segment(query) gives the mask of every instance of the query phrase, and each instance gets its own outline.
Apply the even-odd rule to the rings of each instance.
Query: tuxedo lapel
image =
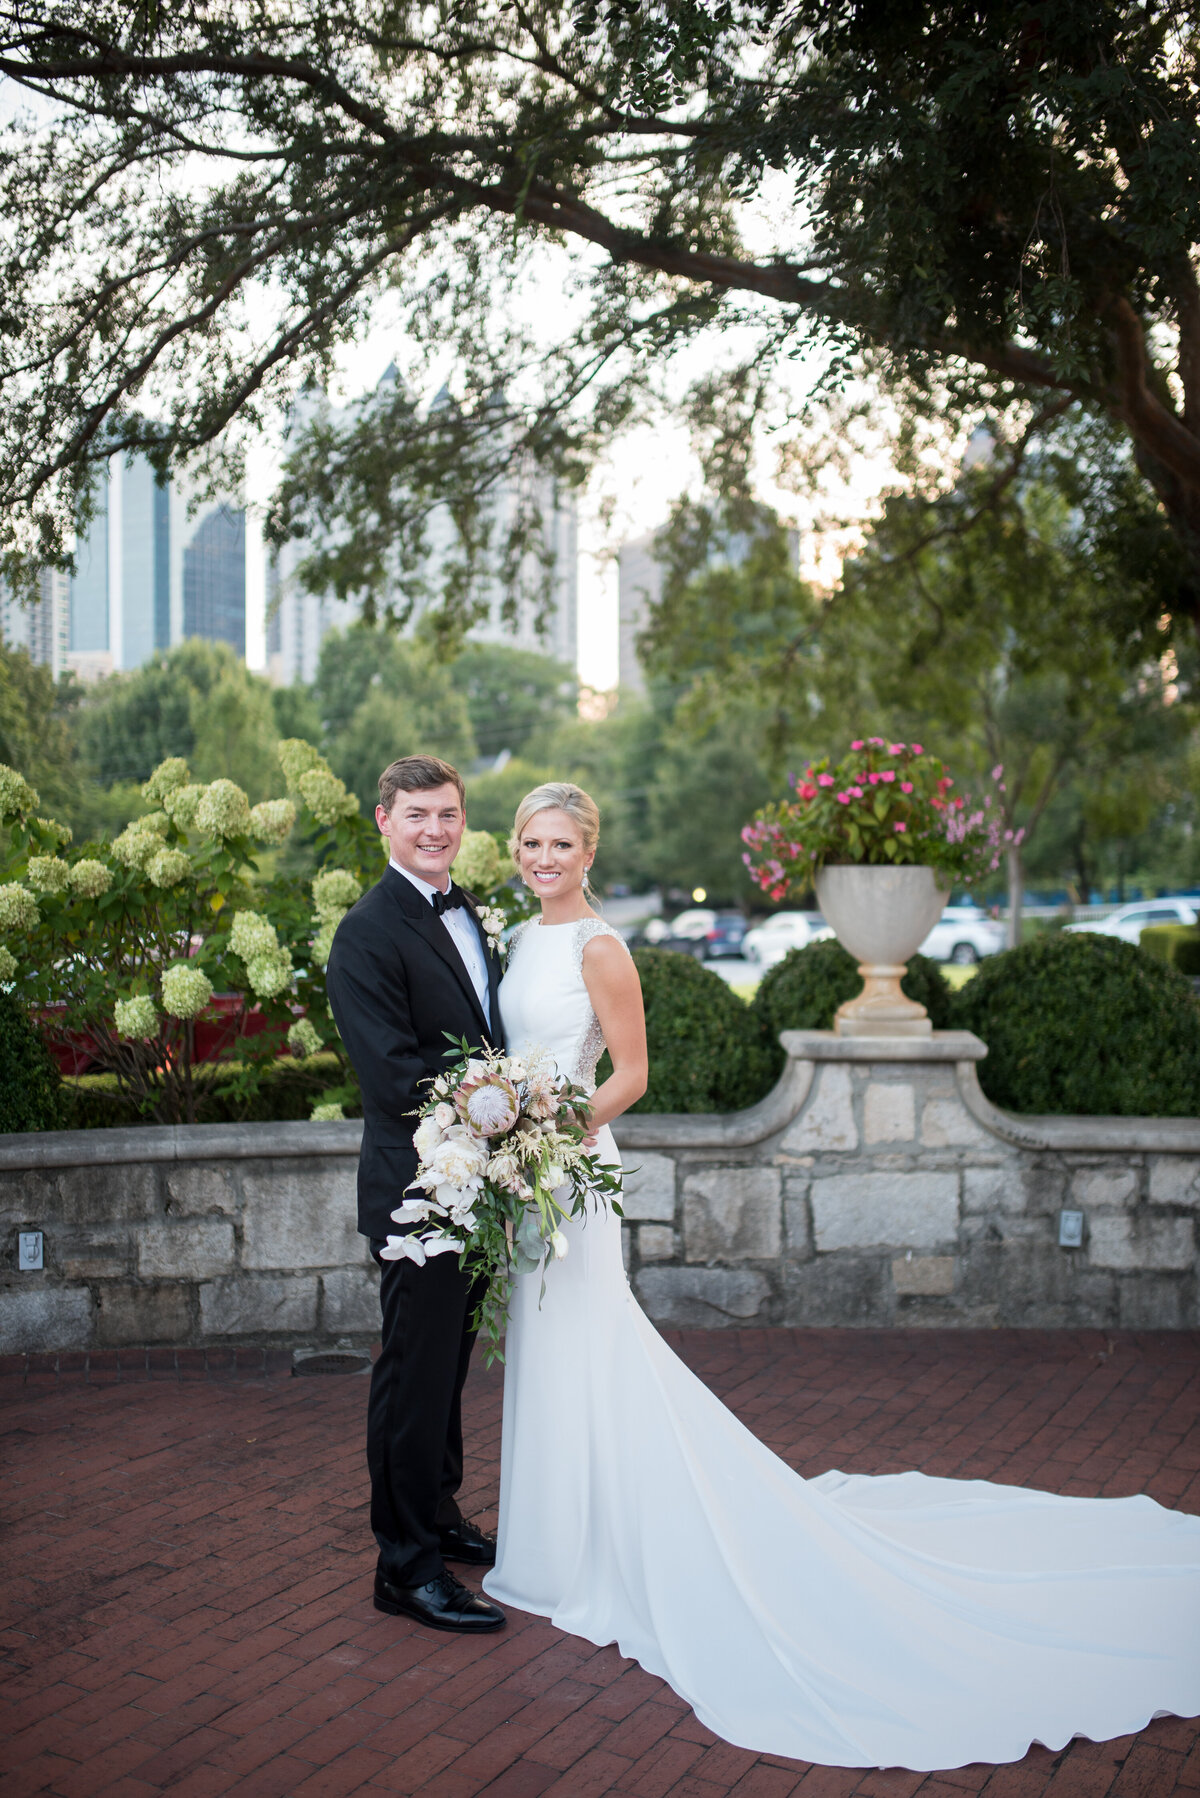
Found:
[[[502,1046],[502,1033],[498,999],[498,989],[503,970],[499,953],[493,946],[481,922],[474,897],[463,889],[459,888],[480,940],[484,955],[488,978],[489,1008],[491,1020],[489,1031],[491,1039],[497,1046]]]
[[[386,888],[396,902],[406,923],[414,929],[455,975],[486,1036],[491,1039],[492,1027],[485,1015],[469,973],[449,932],[430,904],[409,881],[390,867],[384,873]],[[489,991],[493,982],[489,964]]]

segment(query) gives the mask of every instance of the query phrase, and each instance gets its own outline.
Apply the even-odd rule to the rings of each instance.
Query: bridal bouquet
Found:
[[[404,1235],[390,1235],[380,1255],[389,1260],[410,1259],[421,1265],[439,1253],[458,1252],[462,1268],[486,1283],[476,1321],[486,1337],[488,1362],[498,1358],[514,1275],[543,1269],[553,1260],[566,1255],[568,1243],[560,1228],[563,1218],[582,1214],[589,1198],[607,1198],[619,1216],[620,1173],[584,1151],[591,1102],[586,1091],[558,1075],[550,1059],[509,1057],[493,1050],[473,1055],[464,1040],[459,1061],[433,1081],[413,1137],[420,1167],[408,1191],[419,1190],[425,1196],[406,1200],[390,1215],[400,1225],[417,1226]]]

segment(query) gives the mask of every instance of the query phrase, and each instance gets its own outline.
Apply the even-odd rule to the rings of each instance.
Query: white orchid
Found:
[[[562,1259],[567,1255],[569,1246],[566,1236],[561,1231],[555,1230],[550,1237],[550,1246],[555,1259]]]
[[[427,1259],[426,1248],[417,1235],[396,1236],[389,1234],[386,1243],[379,1252],[381,1258],[392,1261],[411,1259],[419,1266],[423,1266]]]

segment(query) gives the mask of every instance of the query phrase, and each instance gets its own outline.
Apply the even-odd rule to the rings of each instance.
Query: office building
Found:
[[[193,508],[187,482],[158,479],[147,458],[112,457],[103,476],[93,519],[75,547],[76,571],[70,582],[68,663],[85,679],[106,671],[137,669],[153,655],[191,635],[226,641],[245,654],[246,559],[244,510],[224,500],[204,500]]]
[[[26,650],[33,662],[48,666],[55,681],[67,670],[70,642],[70,601],[68,576],[58,571],[45,568],[39,574],[39,598],[31,605],[23,605],[6,592],[0,591],[0,633],[6,648]]]
[[[622,695],[645,693],[646,678],[639,654],[639,639],[662,592],[663,570],[657,551],[663,533],[660,529],[623,544],[618,552],[619,688]],[[744,533],[737,533],[714,544],[709,559],[710,565],[738,566],[748,554],[751,539]],[[787,534],[790,564],[795,573],[799,568],[800,539],[798,530],[788,529]]]
[[[534,477],[534,491],[522,490],[522,476],[499,482],[490,503],[493,543],[502,543],[521,505],[532,501],[541,521],[540,543],[526,554],[514,619],[504,616],[505,592],[497,567],[483,568],[475,592],[485,613],[468,634],[469,640],[525,649],[561,661],[574,669],[577,660],[578,568],[577,516],[573,498],[548,477]],[[267,644],[270,675],[275,684],[310,683],[315,677],[322,641],[332,629],[344,629],[361,614],[358,603],[311,594],[301,586],[296,572],[309,547],[301,542],[288,544],[269,564],[267,583]],[[410,635],[425,614],[440,605],[440,576],[457,550],[457,538],[448,508],[437,507],[429,518],[429,551],[419,577],[426,592],[416,601],[405,631]],[[327,408],[322,396],[309,390],[298,399],[295,417],[304,419]],[[539,591],[545,570],[549,569],[549,596],[539,629]],[[379,392],[396,383],[399,375],[392,364],[381,379]],[[334,423],[350,418],[353,409],[326,412]],[[432,406],[450,403],[444,389]]]

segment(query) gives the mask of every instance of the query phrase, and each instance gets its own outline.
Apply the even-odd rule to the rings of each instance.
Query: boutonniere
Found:
[[[499,908],[492,906],[480,907],[477,915],[486,937],[489,951],[503,957],[505,950],[503,934],[507,926],[507,915]]]

